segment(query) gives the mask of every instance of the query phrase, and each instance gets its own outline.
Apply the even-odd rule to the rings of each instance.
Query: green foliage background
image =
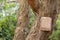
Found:
[[[7,0],[0,0],[0,40],[12,40],[14,35],[14,31],[16,26],[17,16],[17,10],[19,7],[17,3],[16,2],[12,2]],[[49,40],[60,40],[60,15],[58,15],[58,19],[56,23],[56,27],[52,34],[49,38]],[[30,11],[30,20],[29,24],[30,22],[29,28],[33,25],[34,19],[34,15],[31,9]]]

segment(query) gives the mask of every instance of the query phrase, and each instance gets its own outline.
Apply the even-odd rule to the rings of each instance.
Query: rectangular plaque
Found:
[[[40,23],[41,21],[40,26],[40,30],[45,31],[51,31],[51,29],[52,19],[49,17],[41,17]]]

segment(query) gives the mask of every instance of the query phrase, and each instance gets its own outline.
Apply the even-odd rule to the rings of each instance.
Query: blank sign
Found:
[[[51,29],[52,19],[49,17],[41,17],[40,23],[41,21],[40,26],[40,30],[45,31],[51,31]]]

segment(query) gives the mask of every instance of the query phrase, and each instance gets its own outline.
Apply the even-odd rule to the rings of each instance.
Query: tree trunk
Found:
[[[30,32],[27,37],[26,40],[48,40],[48,39],[51,34],[52,33],[53,29],[55,26],[57,18],[57,12],[56,8],[57,4],[56,6],[57,2],[57,0],[38,0],[38,3],[36,9],[38,6],[38,10],[34,11],[36,10],[33,10],[34,12],[39,11],[36,13],[37,17],[36,15],[36,20],[35,25],[31,28]],[[41,31],[40,28],[40,18],[42,17],[51,17],[52,19],[52,24],[51,28],[52,30],[50,31]],[[33,5],[32,8],[33,9],[34,9]],[[30,6],[32,5],[31,3]]]
[[[29,13],[29,9],[27,0],[17,0],[19,4],[20,8],[19,6],[19,10],[17,20],[17,26],[15,32],[14,39],[12,40],[25,40],[26,37],[28,33],[28,25],[29,21],[28,23],[29,19],[28,14]]]
[[[57,12],[56,8],[57,4],[57,0],[28,0],[28,1],[27,3],[27,0],[19,0],[18,2],[20,3],[20,7],[18,17],[16,30],[15,31],[14,40],[48,40],[48,39],[54,28],[56,23],[57,17]],[[40,21],[41,17],[51,17],[52,21],[51,31],[44,31],[40,30],[41,24],[40,26]],[[28,24],[28,18],[29,20],[28,15],[28,4],[29,2],[29,4],[34,12],[37,12],[33,14],[35,14],[35,21],[34,25],[31,29],[29,35],[28,33],[28,37],[27,34],[28,26],[27,28]],[[26,38],[26,36],[27,36],[27,37]]]
[[[39,17],[38,15],[35,19],[34,26],[31,28],[30,32],[27,37],[26,40],[39,40],[40,35],[39,32]]]
[[[60,0],[57,0],[57,12],[60,13]]]

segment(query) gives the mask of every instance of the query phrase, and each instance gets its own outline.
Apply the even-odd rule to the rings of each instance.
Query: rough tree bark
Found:
[[[18,2],[20,6],[18,12],[19,10],[17,20],[17,26],[15,32],[14,39],[12,40],[25,40],[26,37],[28,32],[28,26],[29,16],[28,15],[29,11],[28,4],[27,0],[17,0],[17,2]]]
[[[36,18],[35,19],[34,25],[31,29],[30,32],[27,37],[26,40],[39,40],[40,36],[39,31],[39,16]]]
[[[56,8],[57,4],[57,0],[19,0],[18,2],[20,3],[20,7],[18,16],[17,25],[15,32],[14,40],[48,40],[49,37],[52,32],[54,27],[56,23],[57,17],[57,12]],[[41,31],[40,28],[40,18],[44,16],[45,17],[51,17],[52,19],[52,28],[51,26],[52,30],[50,31]],[[30,32],[26,38],[26,34],[27,36],[26,30],[28,27],[27,26],[29,17],[28,19],[28,4],[29,2],[29,4],[34,12],[35,16],[35,21],[34,25],[31,29]],[[28,2],[27,2],[27,1],[28,1]]]
[[[37,12],[35,14],[36,15],[36,19],[35,19],[35,25],[31,28],[30,32],[27,37],[26,40],[48,40],[49,36],[50,36],[55,26],[56,23],[56,20],[57,20],[57,10],[56,10],[56,6],[57,6],[57,0],[36,0],[36,1],[35,0],[32,2],[32,0],[28,1],[31,2],[29,3],[34,12]],[[40,30],[40,19],[41,17],[45,16],[45,17],[51,17],[52,18],[52,27],[51,28],[53,29],[49,32],[49,31],[42,31]],[[32,6],[33,4],[37,6]],[[36,2],[38,3],[36,4]],[[34,8],[34,7],[36,7]],[[31,4],[30,3],[31,3]]]

